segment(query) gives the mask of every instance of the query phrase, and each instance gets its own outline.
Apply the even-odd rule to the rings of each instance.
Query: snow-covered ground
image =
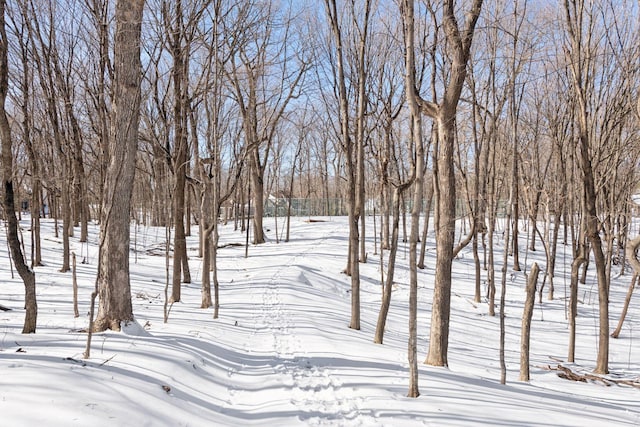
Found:
[[[346,218],[323,218],[324,222],[308,222],[298,217],[292,221],[291,242],[276,244],[274,220],[268,220],[267,244],[249,247],[249,258],[244,257],[244,247],[229,246],[219,250],[221,293],[220,319],[214,321],[211,309],[200,309],[201,259],[197,257],[197,237],[188,238],[192,283],[183,285],[183,301],[173,305],[168,323],[163,323],[165,271],[164,229],[133,227],[131,266],[132,295],[136,322],[120,333],[108,332],[94,335],[91,360],[82,359],[87,334],[78,331],[88,326],[89,297],[95,281],[98,227],[92,224],[89,246],[72,239],[72,250],[78,254],[78,274],[81,317],[73,318],[71,273],[60,273],[62,243],[53,237],[52,221],[43,221],[44,267],[36,268],[39,306],[38,333],[21,335],[23,288],[18,276],[12,280],[4,233],[0,233],[0,303],[14,310],[0,313],[0,426],[89,426],[388,425],[452,425],[535,426],[640,425],[640,389],[627,386],[572,382],[559,378],[553,368],[566,358],[568,339],[566,312],[570,258],[559,247],[555,300],[536,305],[532,327],[530,383],[518,382],[520,331],[524,285],[524,273],[509,274],[507,292],[507,385],[499,385],[499,318],[488,316],[487,303],[473,304],[473,262],[469,248],[455,262],[448,369],[420,365],[420,398],[407,399],[407,321],[408,279],[406,246],[401,248],[384,346],[372,343],[380,301],[380,263],[374,252],[372,236],[368,238],[369,262],[362,265],[362,331],[349,330],[350,280],[341,273],[346,263],[347,227]],[[634,296],[621,337],[611,341],[610,361],[611,377],[640,378],[640,296]],[[597,324],[597,286],[592,276],[580,290],[576,369],[592,370],[595,365]],[[432,234],[428,243],[428,267],[419,273],[419,358],[425,359],[428,342],[435,253]],[[627,274],[611,284],[611,325],[615,328],[630,278]],[[222,229],[222,243],[244,242],[244,237],[229,226]],[[520,254],[528,268],[535,259],[545,268],[542,247],[536,253]],[[26,248],[29,253],[28,219],[22,222]]]

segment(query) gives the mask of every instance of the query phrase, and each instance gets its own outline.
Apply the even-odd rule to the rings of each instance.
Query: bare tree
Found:
[[[595,52],[594,28],[597,19],[595,10],[583,0],[564,0],[565,26],[567,34],[566,51],[568,67],[571,73],[572,89],[577,105],[576,118],[578,135],[579,163],[582,174],[584,215],[585,231],[594,256],[598,286],[599,308],[599,327],[598,354],[595,373],[608,373],[609,359],[609,285],[606,273],[606,260],[600,233],[600,222],[598,216],[596,186],[593,161],[594,136],[590,121],[589,100],[589,88],[593,83],[590,79],[590,70]]]
[[[141,61],[140,57],[141,33],[144,0],[117,0],[116,5],[116,22],[114,50],[114,83],[113,114],[109,143],[109,161],[107,169],[104,196],[101,213],[101,230],[98,275],[96,280],[99,296],[99,312],[92,330],[101,331],[106,329],[119,330],[122,323],[133,320],[129,275],[130,207],[135,171],[141,96]]]
[[[409,320],[408,359],[410,372],[408,397],[419,397],[417,354],[417,292],[418,288],[417,271],[417,246],[419,230],[419,218],[422,211],[422,203],[425,161],[424,144],[422,133],[422,120],[418,100],[416,79],[414,39],[415,35],[414,26],[415,22],[413,1],[405,0],[401,5],[401,11],[403,18],[403,30],[405,42],[405,94],[410,113],[410,121],[411,135],[410,142],[415,162],[412,166],[410,181],[414,180],[414,189],[413,204],[411,214],[411,229],[409,242],[410,246],[409,251],[410,288],[409,299]]]
[[[171,302],[177,302],[181,300],[181,280],[188,284],[191,280],[187,254],[185,222],[186,191],[188,163],[188,105],[189,99],[188,88],[189,76],[188,72],[193,32],[204,7],[198,3],[192,3],[186,17],[183,12],[182,1],[176,0],[175,9],[170,12],[169,5],[164,1],[162,5],[163,17],[168,34],[169,51],[173,60],[171,71],[173,87],[173,118],[174,140],[173,170],[175,179],[173,199],[174,243],[174,254]]]
[[[13,261],[25,287],[25,305],[26,309],[25,320],[22,333],[35,333],[37,322],[37,307],[35,274],[26,264],[22,250],[18,233],[18,222],[15,209],[13,174],[14,170],[13,161],[11,129],[5,108],[9,84],[8,53],[9,48],[5,20],[6,0],[0,0],[0,130],[1,156],[3,195],[3,210],[8,223],[7,228],[7,239]]]
[[[456,186],[454,170],[455,128],[457,107],[467,74],[467,65],[476,24],[482,7],[483,0],[474,0],[465,14],[464,28],[460,28],[456,16],[454,0],[449,0],[444,3],[443,22],[447,45],[447,53],[451,62],[450,72],[441,97],[441,101],[437,103],[425,100],[416,93],[416,97],[421,113],[435,120],[437,127],[437,148],[436,155],[437,169],[435,176],[438,197],[436,199],[437,221],[436,237],[437,243],[435,286],[433,300],[433,306],[427,365],[447,366],[451,288],[451,275],[454,252],[456,208]]]
[[[32,93],[31,89],[33,74],[29,49],[30,44],[28,30],[24,14],[14,13],[11,17],[18,44],[20,61],[22,66],[20,83],[21,99],[16,101],[21,106],[22,120],[21,126],[23,143],[27,154],[31,176],[31,194],[30,201],[31,223],[31,267],[42,266],[42,257],[40,232],[41,198],[42,181],[40,164],[41,160],[37,147],[32,137],[33,120],[32,115]]]
[[[253,244],[265,243],[263,225],[265,190],[265,173],[278,127],[292,100],[298,98],[309,63],[304,52],[294,40],[291,11],[276,11],[273,3],[259,3],[242,9],[241,16],[245,19],[233,30],[238,36],[233,47],[227,74],[233,86],[233,92],[243,120],[243,133],[246,145],[252,147],[249,156],[250,187],[254,209],[253,222]]]
[[[355,151],[354,143],[350,134],[349,111],[345,72],[345,66],[343,46],[343,39],[336,2],[335,0],[325,0],[326,12],[335,46],[335,55],[334,76],[340,107],[340,144],[346,163],[348,206],[349,238],[349,248],[347,272],[351,277],[351,318],[349,328],[360,330],[360,280],[358,254],[359,236],[356,195],[357,185]]]

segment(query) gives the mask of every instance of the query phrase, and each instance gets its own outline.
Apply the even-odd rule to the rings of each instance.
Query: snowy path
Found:
[[[313,264],[313,249],[324,244],[326,240],[340,230],[336,229],[330,231],[312,245],[303,241],[280,246],[287,251],[297,251],[281,265],[274,268],[261,267],[251,274],[248,281],[253,288],[252,297],[254,329],[248,341],[241,345],[246,349],[264,349],[272,365],[272,376],[284,388],[287,402],[298,415],[298,419],[306,425],[334,425],[339,421],[340,425],[372,425],[374,419],[358,412],[363,399],[353,395],[353,389],[343,389],[341,380],[331,367],[322,365],[319,358],[310,357],[302,341],[312,339],[317,342],[317,338],[306,336],[312,331],[304,330],[305,319],[311,312],[303,309],[300,301],[307,300],[307,288],[311,285],[305,274]],[[234,386],[229,386],[229,392],[234,398],[232,404],[237,405],[249,405],[253,398],[251,393],[241,392]],[[259,373],[247,365],[239,374],[251,377]],[[278,245],[270,245],[270,251],[278,250]],[[250,257],[246,263],[252,263]],[[327,342],[327,348],[332,346]]]

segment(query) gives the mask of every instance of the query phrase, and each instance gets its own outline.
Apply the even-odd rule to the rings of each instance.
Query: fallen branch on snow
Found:
[[[640,389],[640,377],[632,378],[614,378],[610,376],[601,375],[584,372],[579,372],[568,367],[559,364],[557,367],[552,367],[548,365],[542,369],[549,370],[558,371],[557,375],[561,378],[578,382],[596,382],[601,383],[606,386],[617,385],[625,385]]]

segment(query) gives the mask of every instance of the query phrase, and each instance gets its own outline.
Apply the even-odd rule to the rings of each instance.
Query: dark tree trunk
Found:
[[[4,194],[3,201],[3,208],[7,224],[7,239],[12,259],[25,287],[25,303],[26,313],[22,333],[35,333],[37,322],[37,309],[35,273],[26,265],[19,238],[18,229],[18,220],[16,216],[14,195],[13,176],[13,168],[12,139],[11,130],[5,108],[8,91],[8,42],[5,24],[5,0],[0,0],[0,133],[2,176]]]

